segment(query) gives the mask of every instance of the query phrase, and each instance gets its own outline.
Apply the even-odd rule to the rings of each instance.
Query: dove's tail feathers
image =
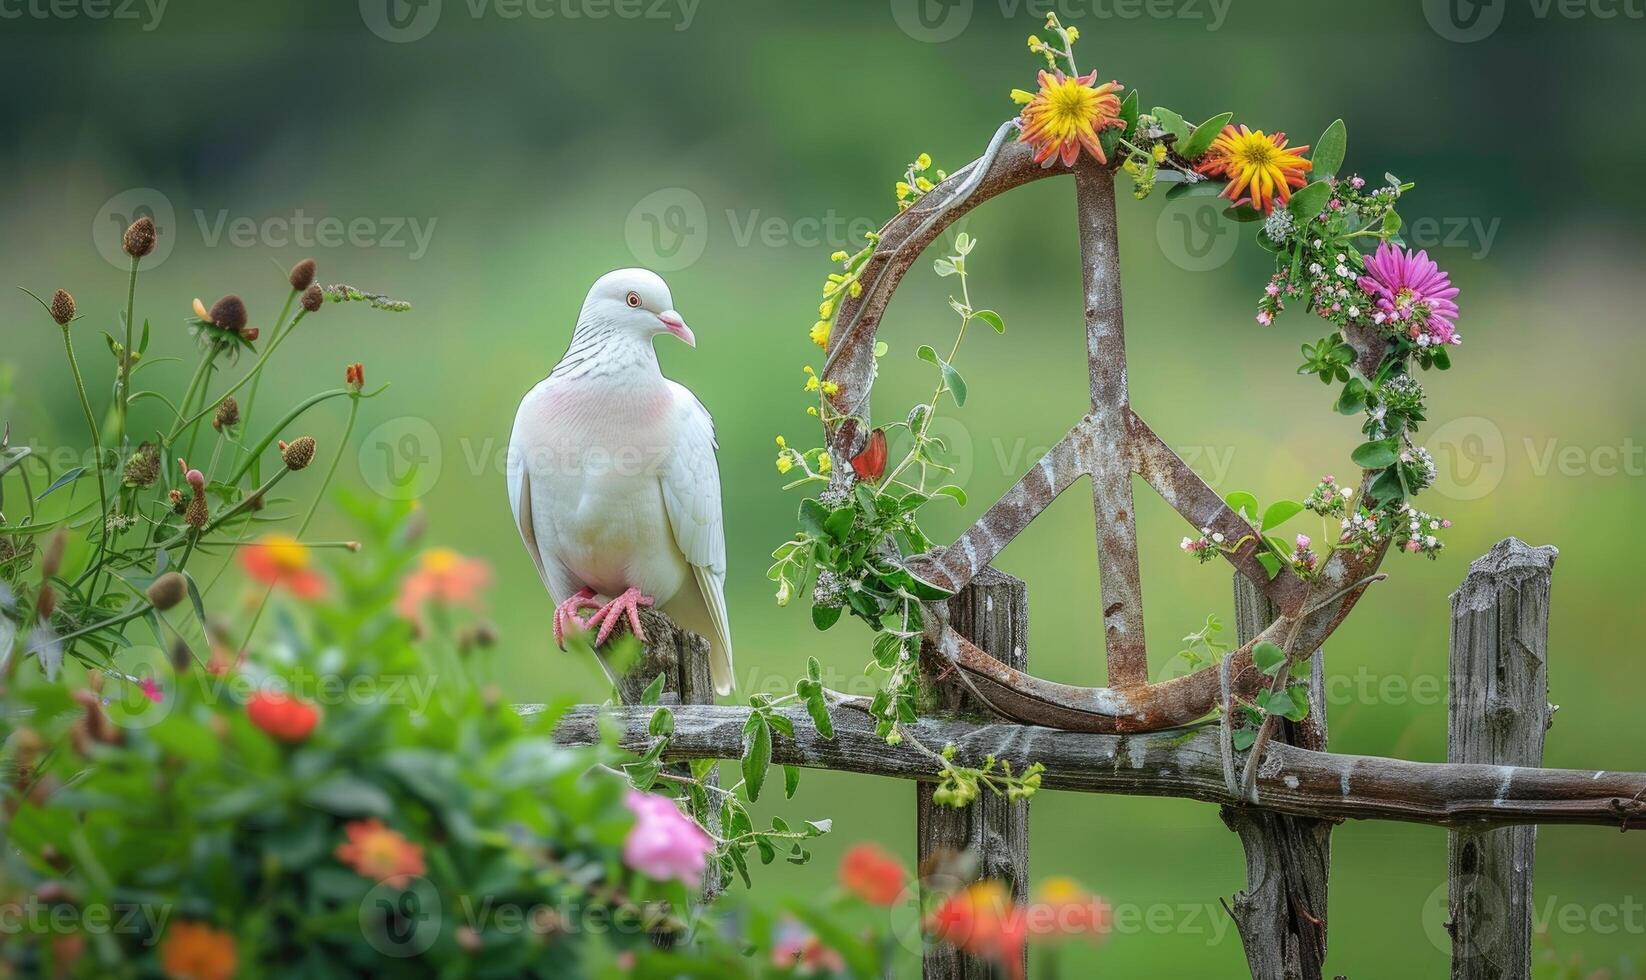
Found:
[[[729,622],[724,595],[724,575],[702,566],[693,566],[693,572],[716,635],[712,637],[710,662],[711,676],[717,695],[726,696],[733,692],[735,685],[733,670],[733,652]]]

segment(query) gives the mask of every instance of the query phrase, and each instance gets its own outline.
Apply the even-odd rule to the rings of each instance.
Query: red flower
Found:
[[[1036,891],[1035,903],[1029,910],[1028,931],[1035,936],[1049,938],[1086,936],[1094,942],[1100,941],[1110,930],[1112,923],[1112,909],[1104,899],[1087,891],[1071,878],[1056,877],[1043,880]]]
[[[364,385],[364,378],[363,365],[357,362],[346,366],[345,375],[346,386],[352,391],[357,393],[361,391]]]
[[[433,548],[423,553],[416,570],[404,580],[394,608],[404,617],[415,620],[419,609],[425,601],[432,600],[446,604],[464,603],[472,604],[478,601],[479,594],[490,582],[490,569],[485,562],[463,556],[449,548]]]
[[[229,933],[199,922],[177,921],[168,928],[160,948],[161,967],[167,977],[176,980],[230,980],[239,968],[235,938]]]
[[[247,715],[254,725],[278,740],[295,743],[303,741],[312,733],[320,718],[319,709],[308,701],[275,691],[261,691],[251,695],[246,704]]]
[[[975,883],[947,898],[927,921],[927,930],[937,939],[948,942],[967,954],[999,963],[1007,969],[1015,980],[1020,980],[1023,951],[1027,935],[1027,922],[1022,908],[1014,903],[1005,884],[995,879]]]
[[[270,586],[283,585],[297,597],[303,599],[316,599],[325,593],[325,580],[310,565],[310,555],[308,547],[287,534],[271,534],[239,550],[239,557],[242,567],[254,580]]]
[[[883,430],[876,429],[872,433],[865,448],[856,456],[851,459],[852,468],[860,480],[871,482],[877,481],[884,473],[887,462],[887,440]]]
[[[845,855],[839,868],[839,880],[846,889],[870,904],[889,907],[895,904],[905,889],[905,876],[903,868],[897,860],[875,844],[862,843],[852,847]]]
[[[377,818],[351,822],[343,827],[348,840],[336,847],[335,856],[362,876],[396,888],[406,887],[411,877],[424,875],[425,867],[422,848],[412,843],[398,832],[387,827]]]

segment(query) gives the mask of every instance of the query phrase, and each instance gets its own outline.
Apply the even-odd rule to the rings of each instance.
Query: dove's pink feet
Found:
[[[556,643],[563,650],[567,624],[573,625],[582,630],[588,629],[591,621],[585,621],[577,615],[582,609],[599,609],[600,605],[595,599],[595,592],[586,587],[556,607],[553,619],[553,630]]]
[[[597,647],[603,645],[620,621],[626,620],[634,636],[643,643],[645,639],[639,616],[639,608],[653,606],[655,601],[652,597],[645,595],[635,588],[629,588],[624,593],[598,609],[585,623],[585,628],[599,627],[595,643]]]

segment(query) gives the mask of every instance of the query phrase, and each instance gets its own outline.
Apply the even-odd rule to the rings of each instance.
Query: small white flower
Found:
[[[1224,542],[1225,536],[1220,532],[1211,534],[1211,540],[1216,543],[1220,544]]]

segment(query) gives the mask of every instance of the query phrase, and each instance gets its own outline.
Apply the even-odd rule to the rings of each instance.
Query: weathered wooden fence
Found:
[[[1248,883],[1230,906],[1254,979],[1322,978],[1327,944],[1330,830],[1345,819],[1395,820],[1433,825],[1450,830],[1450,921],[1455,979],[1529,977],[1535,824],[1582,824],[1626,829],[1646,827],[1646,773],[1539,768],[1548,721],[1547,627],[1554,548],[1533,548],[1511,537],[1476,561],[1453,599],[1449,762],[1431,763],[1327,753],[1322,652],[1313,657],[1313,709],[1305,723],[1287,727],[1263,750],[1254,803],[1229,790],[1217,724],[1133,735],[1073,732],[991,719],[943,674],[942,658],[932,658],[923,716],[910,730],[923,744],[954,744],[961,760],[974,764],[990,754],[1020,767],[1042,762],[1046,789],[1180,798],[1215,803],[1246,851]],[[1004,879],[1021,898],[1028,878],[1028,806],[986,797],[958,811],[932,805],[929,788],[938,773],[930,759],[911,746],[888,746],[862,711],[837,709],[834,739],[822,739],[799,707],[788,709],[796,738],[774,735],[773,762],[916,781],[920,856],[949,848],[970,848],[980,857],[981,876]],[[748,708],[710,705],[702,644],[656,617],[644,677],[666,671],[680,706],[665,759],[739,759]],[[946,603],[951,625],[1010,666],[1027,665],[1027,591],[1021,582],[990,568]],[[642,752],[650,745],[650,708],[586,705],[573,708],[560,722],[559,737],[574,744],[594,742],[605,714],[625,747]],[[1236,575],[1237,625],[1243,642],[1274,618],[1274,607]],[[985,977],[991,968],[934,943],[924,957],[926,977]]]

